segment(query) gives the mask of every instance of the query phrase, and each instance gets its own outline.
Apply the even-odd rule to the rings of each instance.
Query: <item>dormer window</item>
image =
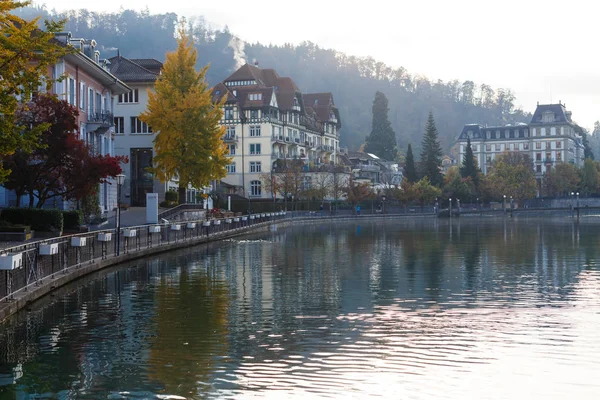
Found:
[[[549,111],[542,113],[542,122],[545,123],[550,123],[554,122],[555,118],[555,114],[553,112]]]
[[[262,100],[262,93],[251,93],[249,94],[248,95],[248,100],[251,101],[257,101]]]
[[[215,93],[215,95],[218,95],[216,96],[220,95],[220,90],[216,90]]]

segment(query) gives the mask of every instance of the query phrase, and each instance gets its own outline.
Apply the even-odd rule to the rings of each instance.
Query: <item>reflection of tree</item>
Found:
[[[227,354],[227,319],[228,291],[222,283],[213,280],[203,272],[188,270],[188,265],[183,266],[177,282],[170,282],[164,279],[156,289],[155,315],[154,319],[156,336],[152,340],[149,358],[150,378],[159,381],[164,387],[166,393],[188,397],[195,394],[199,389],[197,381],[205,382],[210,380],[216,362],[215,355]]]

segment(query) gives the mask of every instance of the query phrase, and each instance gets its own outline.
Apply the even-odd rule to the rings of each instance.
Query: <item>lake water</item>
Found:
[[[0,399],[42,398],[79,399],[311,398],[478,399],[600,399],[600,269],[598,265],[600,226],[586,221],[578,225],[568,220],[413,220],[365,221],[358,223],[303,225],[165,254],[100,273],[72,284],[0,325]]]

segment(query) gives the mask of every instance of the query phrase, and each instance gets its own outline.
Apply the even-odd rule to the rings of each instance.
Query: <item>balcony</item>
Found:
[[[319,150],[325,152],[329,152],[329,153],[333,152],[333,146],[327,145],[321,145],[320,147],[319,145]]]
[[[277,152],[273,152],[271,155],[271,159],[281,159],[285,158],[285,153]]]
[[[375,165],[361,164],[357,164],[355,167],[355,169],[360,169],[361,171],[374,172],[378,172],[380,171],[380,167]]]
[[[283,135],[272,135],[272,140],[276,142],[283,143],[285,143]]]
[[[223,137],[223,141],[227,143],[231,143],[239,141],[238,140],[237,135],[226,135]]]
[[[99,128],[108,128],[114,125],[114,117],[112,113],[104,111],[97,111],[88,113],[87,124],[87,128],[88,132],[95,130]]]

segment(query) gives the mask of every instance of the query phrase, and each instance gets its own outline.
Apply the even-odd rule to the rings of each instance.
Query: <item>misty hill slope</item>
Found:
[[[241,62],[257,60],[262,68],[274,68],[282,76],[291,76],[303,92],[332,92],[342,118],[341,144],[355,150],[363,143],[371,128],[371,107],[376,90],[383,92],[389,100],[389,118],[396,133],[400,150],[405,151],[407,144],[412,142],[414,151],[418,154],[429,110],[433,111],[444,151],[448,151],[466,123],[497,125],[529,121],[530,115],[514,109],[514,97],[509,90],[494,90],[486,85],[477,85],[470,81],[433,81],[421,76],[412,75],[402,68],[393,68],[371,58],[354,57],[307,42],[298,45],[270,46],[259,44],[246,44],[226,30],[212,30],[201,16],[186,19],[188,26],[196,41],[198,52],[198,65],[212,64],[206,79],[213,85],[227,77]],[[93,38],[102,46],[102,59],[114,56],[117,51],[129,58],[154,58],[164,60],[165,53],[176,48],[174,33],[178,18],[175,13],[157,14],[127,10],[120,13],[98,13],[85,10],[76,10],[60,14],[35,7],[22,10],[23,17],[67,18],[66,29],[76,37]]]

